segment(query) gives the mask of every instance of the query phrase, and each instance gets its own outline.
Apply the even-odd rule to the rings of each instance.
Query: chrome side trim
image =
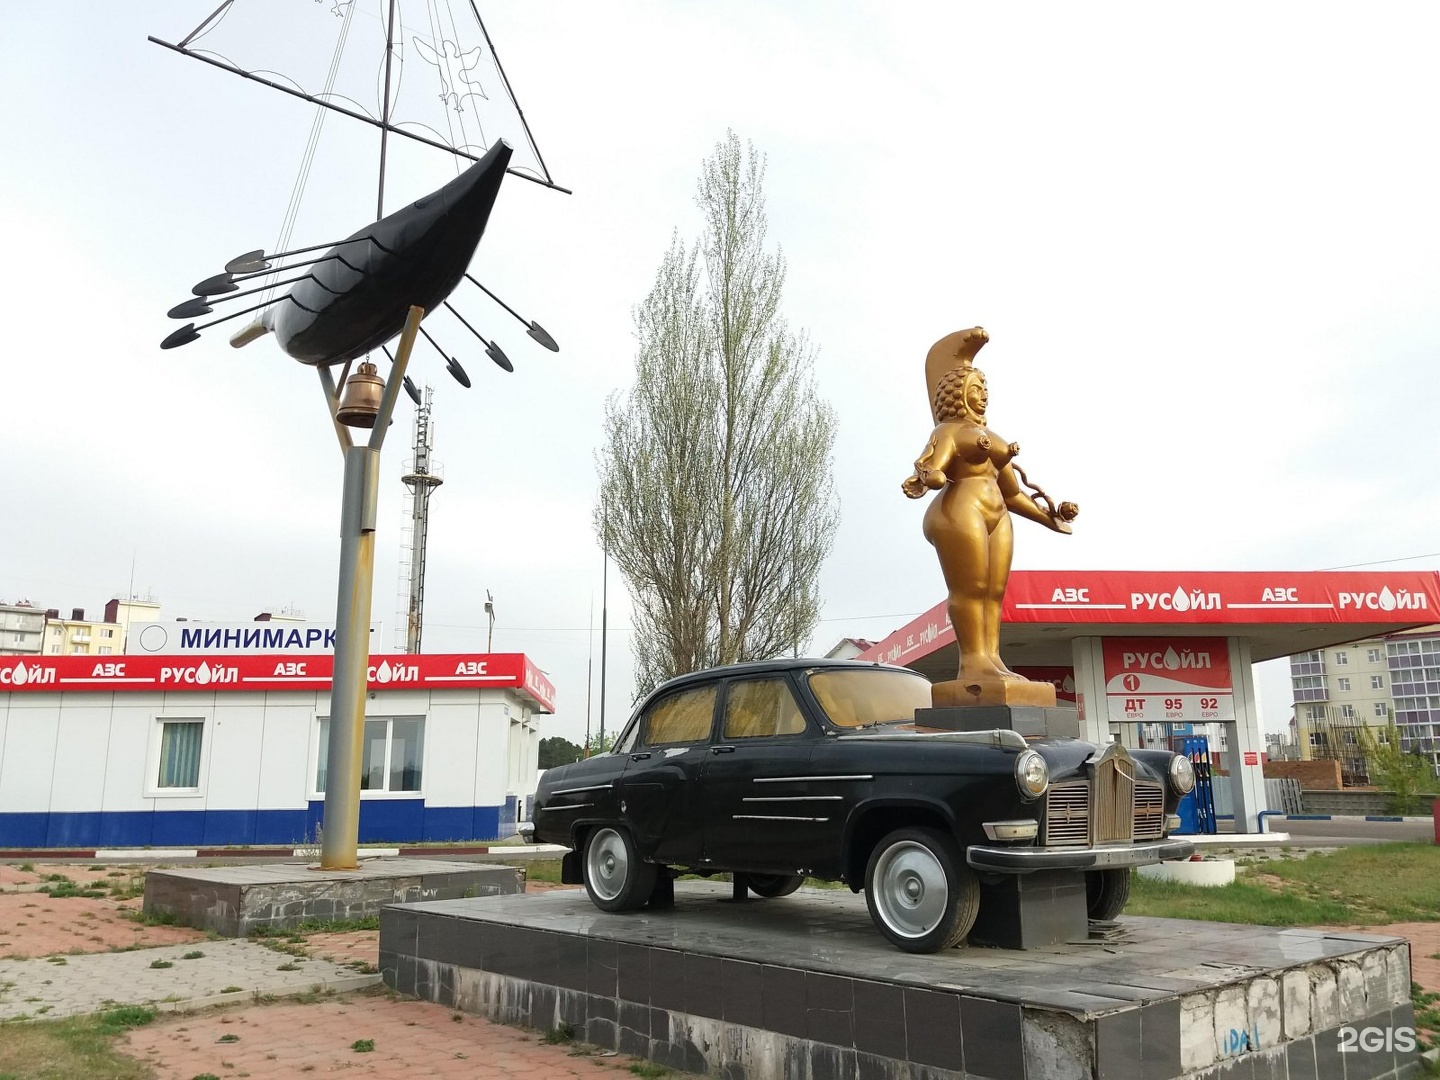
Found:
[[[609,790],[614,784],[603,784],[563,789],[557,789],[549,794],[553,796],[582,793],[596,791]]]
[[[843,797],[839,795],[814,795],[809,796],[763,797],[743,797],[742,802],[765,802],[769,803],[780,802],[823,801],[843,801]]]
[[[793,822],[821,823],[829,821],[828,817],[807,817],[776,815],[732,815],[732,820],[788,821]]]
[[[1019,733],[1008,729],[998,729],[972,732],[948,731],[902,731],[877,733],[866,731],[848,731],[836,737],[840,739],[852,739],[874,741],[899,741],[938,740],[951,742],[979,743],[1021,749],[1028,745]]]
[[[873,774],[856,774],[852,775],[810,776],[770,777],[757,777],[751,780],[755,783],[784,783],[807,782],[846,781],[867,781],[875,779]]]
[[[595,804],[591,802],[585,802],[576,804],[557,806],[550,806],[548,805],[544,808],[548,811],[562,811],[593,807]]]

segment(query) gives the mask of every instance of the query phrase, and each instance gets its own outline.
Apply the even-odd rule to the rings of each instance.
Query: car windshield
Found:
[[[854,729],[880,723],[913,720],[916,709],[932,707],[931,684],[918,674],[893,669],[862,668],[856,669],[815,671],[808,676],[812,692],[831,722],[841,728]]]

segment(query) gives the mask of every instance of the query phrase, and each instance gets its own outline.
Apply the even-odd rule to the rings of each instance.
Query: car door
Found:
[[[807,777],[809,759],[819,731],[800,709],[787,676],[778,674],[727,681],[716,740],[707,749],[699,785],[704,817],[704,848],[706,863],[718,868],[795,873],[814,865],[817,830],[830,815],[829,795],[812,794]]]
[[[642,856],[658,862],[690,865],[699,862],[702,848],[702,830],[699,818],[697,783],[710,737],[717,695],[715,683],[677,690],[649,704],[640,718],[618,787],[620,818],[629,826]]]

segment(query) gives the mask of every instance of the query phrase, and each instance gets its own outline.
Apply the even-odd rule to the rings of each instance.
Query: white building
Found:
[[[219,654],[7,657],[0,661],[0,847],[141,847],[297,844],[313,840],[322,821],[332,657],[326,654]],[[523,654],[456,655],[419,654],[371,657],[363,750],[360,835],[362,843],[495,839],[511,834],[538,767],[539,716],[554,711],[554,687]]]

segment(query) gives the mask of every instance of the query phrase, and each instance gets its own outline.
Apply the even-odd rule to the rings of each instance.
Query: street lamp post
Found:
[[[320,867],[324,870],[351,870],[357,868],[360,790],[368,663],[380,454],[424,310],[410,307],[393,366],[375,411],[361,410],[360,418],[347,418],[329,367],[318,369],[345,461],[341,515],[341,539],[336,626]],[[367,444],[355,446],[346,425],[372,427]]]

